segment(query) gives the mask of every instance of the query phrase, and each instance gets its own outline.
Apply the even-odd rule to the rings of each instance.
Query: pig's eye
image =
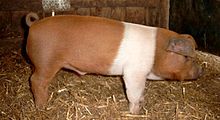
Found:
[[[191,57],[187,56],[183,56],[185,57],[185,62],[187,62],[191,60]]]

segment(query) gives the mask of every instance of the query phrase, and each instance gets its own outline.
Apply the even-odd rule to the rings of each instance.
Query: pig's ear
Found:
[[[197,47],[197,45],[194,38],[190,35],[188,34],[181,34],[180,36],[185,39],[190,41],[194,46],[196,49]]]
[[[193,44],[192,45],[191,41],[185,39],[175,38],[174,39],[170,39],[166,50],[172,52],[176,52],[174,53],[180,54],[185,56],[194,57],[195,55],[195,48]]]

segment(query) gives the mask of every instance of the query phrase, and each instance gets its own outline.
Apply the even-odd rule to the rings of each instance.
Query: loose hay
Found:
[[[0,99],[1,103],[0,110],[0,119],[3,120],[36,120],[70,120],[75,119],[79,120],[96,119],[106,120],[113,119],[131,120],[135,119],[140,120],[144,119],[151,120],[216,120],[220,119],[220,57],[198,51],[197,54],[197,61],[205,68],[204,75],[196,81],[185,81],[181,82],[177,81],[148,81],[146,85],[145,96],[145,105],[143,108],[141,115],[132,115],[128,113],[128,106],[123,83],[120,77],[114,77],[95,75],[78,76],[72,72],[61,70],[56,76],[51,84],[49,89],[50,93],[50,96],[47,108],[44,110],[37,110],[34,106],[33,97],[30,91],[29,82],[29,78],[31,74],[31,70],[30,66],[21,55],[20,42],[22,38],[17,37],[13,38],[7,38],[13,40],[1,40],[0,49],[0,81]]]

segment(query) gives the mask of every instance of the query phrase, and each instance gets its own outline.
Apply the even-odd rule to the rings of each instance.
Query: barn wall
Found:
[[[187,33],[193,35],[193,36],[196,40],[200,50],[207,51],[215,54],[220,55],[220,0],[170,0],[170,29],[176,31],[180,33]]]
[[[68,11],[60,12],[55,13],[58,14],[75,14],[82,15],[101,16],[114,19],[141,24],[147,25],[156,26],[167,28],[169,21],[169,0],[71,0],[71,7]],[[24,25],[24,16],[31,11],[36,12],[41,16],[43,16],[43,11],[42,7],[41,0],[8,0],[6,1],[0,1],[0,28],[2,33],[10,31],[22,33]],[[50,15],[49,13],[46,13],[46,17]]]

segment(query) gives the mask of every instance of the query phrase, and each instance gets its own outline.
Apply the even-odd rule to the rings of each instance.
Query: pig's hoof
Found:
[[[139,114],[140,110],[140,104],[139,103],[133,104],[135,103],[130,103],[129,105],[129,109],[131,114]]]
[[[37,109],[45,109],[46,108],[44,104],[35,103],[36,110]]]
[[[42,110],[46,110],[47,107],[45,105],[41,106],[35,105],[35,107],[36,109],[41,111]]]
[[[38,109],[45,109],[46,108],[47,100],[48,99],[35,99],[35,107]]]

